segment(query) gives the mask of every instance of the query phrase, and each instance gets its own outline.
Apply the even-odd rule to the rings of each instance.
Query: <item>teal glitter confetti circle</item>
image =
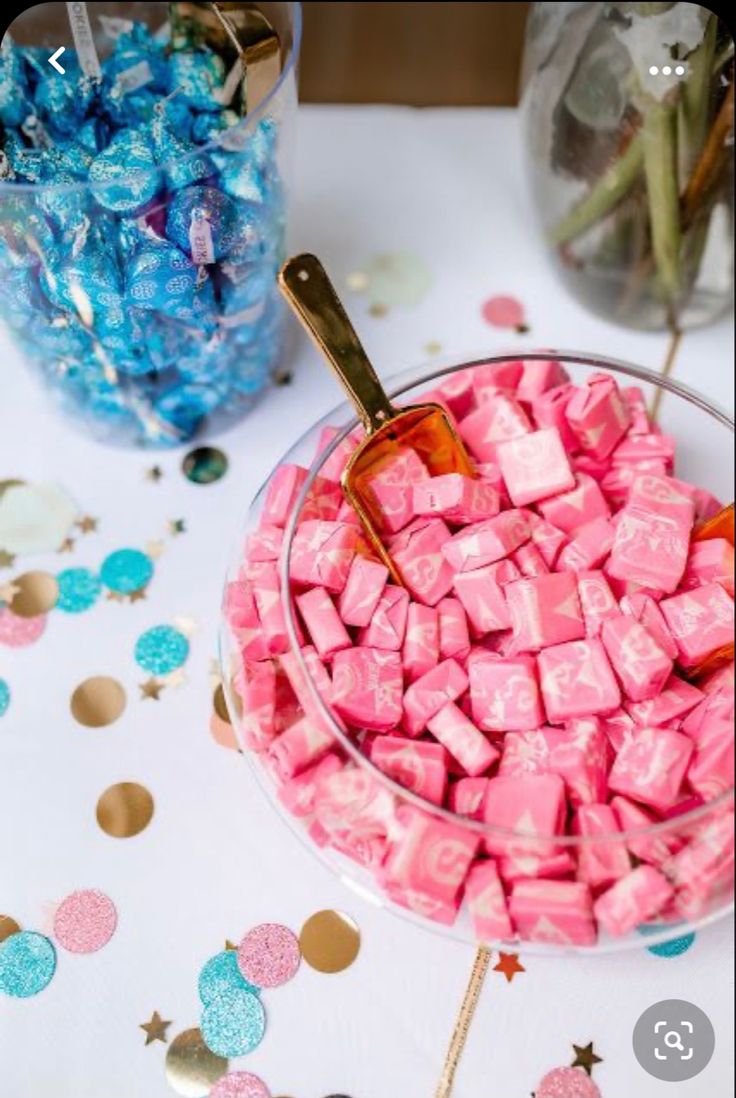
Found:
[[[152,560],[140,550],[125,548],[113,552],[106,557],[100,570],[100,578],[105,586],[116,593],[128,594],[145,587],[152,577],[154,569]]]
[[[0,717],[4,715],[9,706],[11,697],[10,689],[6,681],[0,678]]]
[[[101,585],[99,578],[87,568],[71,568],[63,571],[57,575],[59,594],[56,607],[68,613],[80,613],[92,607],[100,595]]]
[[[198,986],[199,995],[203,1004],[207,1006],[222,994],[231,990],[240,991],[246,991],[257,995],[259,990],[244,978],[238,966],[236,950],[225,950],[210,958],[203,967],[199,975]]]
[[[140,636],[135,647],[135,660],[141,668],[153,675],[163,675],[172,672],[183,665],[189,655],[189,641],[179,630],[167,625],[159,625],[151,628]]]
[[[0,992],[16,997],[25,998],[38,994],[49,984],[54,975],[56,967],[56,954],[53,944],[44,936],[36,932],[28,931],[20,931],[6,939],[0,947]]]
[[[259,998],[251,992],[238,990],[229,990],[221,994],[204,1008],[201,1018],[200,1028],[204,1042],[214,1054],[227,1058],[241,1056],[251,1052],[261,1041],[265,1031],[265,1011]]]
[[[667,958],[679,956],[688,951],[694,943],[696,935],[693,931],[675,938],[650,946],[646,947],[649,952],[656,956]],[[663,928],[656,926],[643,926],[638,929],[645,936],[657,933]]]

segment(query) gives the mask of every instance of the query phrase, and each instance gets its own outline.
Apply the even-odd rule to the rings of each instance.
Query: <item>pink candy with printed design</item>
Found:
[[[587,637],[598,637],[604,622],[609,618],[619,616],[619,605],[615,599],[604,573],[598,570],[578,572],[576,577],[579,596]]]
[[[666,681],[659,694],[647,700],[636,702],[630,701],[626,703],[626,710],[636,723],[641,726],[652,726],[673,725],[702,701],[704,695],[698,688],[673,674]]]
[[[308,475],[306,469],[294,464],[283,464],[276,469],[269,482],[264,501],[263,509],[261,513],[261,524],[267,524],[284,527],[288,521],[300,492]]]
[[[502,731],[536,729],[544,720],[534,658],[528,656],[502,657],[493,653],[476,650],[469,657],[468,670],[473,718],[480,729],[487,731]]]
[[[278,566],[275,561],[268,561],[257,564],[257,576],[251,583],[261,631],[266,640],[268,651],[271,655],[279,654],[288,651],[289,641],[281,593],[281,587]]]
[[[538,428],[554,427],[558,430],[565,449],[570,453],[578,449],[578,445],[576,437],[567,421],[566,412],[567,405],[575,392],[575,387],[570,384],[563,384],[546,391],[536,397],[532,403],[532,412],[534,421]]]
[[[400,572],[401,578],[415,600],[433,606],[451,590],[454,574],[442,554],[451,537],[450,531],[442,519],[434,518],[428,519],[418,518],[392,542],[390,548],[391,557]]]
[[[339,594],[344,587],[359,543],[360,535],[358,529],[351,525],[328,521],[312,520],[300,524],[295,533],[291,551],[290,574],[292,581],[308,586],[323,586],[332,593]]]
[[[620,700],[620,692],[602,644],[597,638],[583,641],[574,641],[543,649],[538,656],[540,682],[547,717],[551,722],[565,721],[573,718],[607,713],[618,707]]]
[[[472,819],[480,821],[483,817],[485,799],[490,778],[482,777],[471,778],[465,777],[452,783],[449,790],[449,806],[452,811],[461,816],[466,816]]]
[[[388,568],[382,563],[359,556],[355,556],[352,561],[345,585],[338,599],[338,609],[343,622],[349,626],[365,626],[369,624],[373,616],[389,575]]]
[[[573,487],[575,480],[557,428],[551,427],[532,432],[499,444],[497,451],[497,458],[510,497],[515,506],[523,506],[549,497]]]
[[[404,807],[399,810],[399,820],[404,829],[402,840],[392,844],[385,865],[386,877],[393,883],[445,902],[452,902],[459,893],[479,844],[479,839],[474,833],[413,808]]]
[[[522,579],[510,583],[505,587],[504,592],[510,616],[516,650],[520,652],[535,652],[542,648],[586,637],[585,628],[575,578],[571,573],[552,573],[531,579]]]
[[[623,936],[661,912],[673,897],[675,891],[661,872],[649,865],[640,865],[615,883],[594,902],[594,914],[599,923],[613,937]]]
[[[677,658],[677,647],[657,601],[648,594],[641,592],[637,592],[630,595],[626,595],[621,599],[620,606],[622,612],[628,615],[645,627],[665,654],[673,660]]]
[[[615,578],[670,593],[676,589],[685,570],[689,548],[689,540],[694,520],[694,506],[691,493],[681,482],[668,477],[640,474],[633,482],[626,505],[619,514],[613,547],[606,571]]]
[[[454,703],[448,702],[442,709],[427,721],[427,730],[448,752],[462,767],[467,776],[475,777],[485,773],[499,757],[499,752]]]
[[[566,407],[566,418],[581,448],[595,459],[606,459],[620,441],[630,424],[630,416],[627,405],[620,395],[616,381],[610,374],[596,373],[589,376],[583,385],[572,396]]]
[[[467,616],[460,600],[453,598],[444,598],[437,603],[440,655],[441,659],[454,658],[462,661],[466,659],[470,651],[470,641]]]
[[[511,918],[515,928],[524,940],[542,943],[562,945],[593,945],[597,937],[593,916],[592,898],[588,886],[582,882],[535,879],[521,879],[514,884],[509,906]]]
[[[405,738],[392,736],[380,736],[373,743],[370,754],[371,761],[391,778],[434,804],[442,804],[446,792],[448,777],[448,762],[446,750],[440,744],[409,740]]]
[[[601,517],[583,525],[576,530],[560,553],[557,564],[558,569],[576,573],[594,570],[604,564],[611,550],[614,540],[615,527],[609,519]]]
[[[336,653],[333,661],[332,702],[338,713],[354,727],[386,731],[397,726],[402,715],[402,688],[403,680],[401,660],[398,652],[366,647],[356,647]]]
[[[428,672],[440,661],[439,611],[435,608],[418,603],[410,602],[408,609],[402,656],[405,678],[409,681],[413,681]]]
[[[427,722],[443,708],[447,702],[455,701],[467,689],[468,681],[466,673],[455,660],[447,658],[408,687],[403,700],[403,726],[407,734],[414,737],[420,735],[427,726]]]
[[[681,665],[686,668],[695,667],[717,649],[734,643],[734,602],[719,583],[711,583],[662,601],[660,606],[678,650],[678,658]]]
[[[476,522],[497,515],[500,509],[499,493],[493,485],[485,481],[456,473],[450,473],[414,484],[412,492],[413,511],[416,516],[430,516],[437,515],[447,522],[461,524]]]
[[[409,604],[409,594],[405,588],[387,584],[384,588],[369,624],[359,631],[358,644],[372,648],[399,651],[403,645],[406,627]]]
[[[522,373],[517,385],[517,399],[524,402],[534,402],[540,395],[551,390],[555,390],[569,381],[568,373],[559,361],[553,360],[523,360]]]
[[[681,588],[690,589],[713,582],[718,582],[733,599],[734,593],[734,547],[723,538],[714,538],[692,543],[685,570],[681,583]]]
[[[605,888],[626,875],[632,867],[631,860],[624,843],[612,840],[594,841],[597,837],[613,835],[619,828],[612,808],[608,804],[581,804],[575,813],[574,828],[577,835],[592,841],[580,844],[578,858],[578,875],[594,892]]]
[[[511,625],[511,617],[502,586],[503,566],[511,563],[506,561],[458,574],[454,578],[454,590],[464,609],[475,636],[480,636],[494,631],[508,629]]]
[[[627,698],[634,702],[645,701],[660,693],[669,678],[673,668],[673,660],[664,653],[647,629],[632,618],[622,614],[604,621],[601,632],[601,638],[612,666]]]
[[[661,811],[671,807],[677,800],[693,749],[693,742],[686,736],[670,729],[654,727],[638,728],[631,738],[624,742],[618,752],[609,776],[609,789]]]
[[[473,456],[480,462],[494,462],[496,458],[498,443],[529,433],[532,429],[529,420],[520,404],[512,398],[501,393],[492,393],[480,406],[462,419],[459,424],[460,435]]]
[[[563,779],[568,799],[572,807],[603,801],[607,792],[607,740],[596,718],[574,720],[565,730],[545,727],[533,731],[508,733],[504,741],[504,750],[499,769],[501,776],[519,777],[525,774],[556,774]]]
[[[305,716],[272,740],[267,749],[269,759],[281,779],[289,779],[300,773],[326,753],[335,744],[333,734],[322,720]]]
[[[371,467],[371,472],[367,483],[380,517],[380,529],[385,533],[397,533],[413,519],[411,486],[420,481],[428,479],[430,475],[426,467],[416,452],[409,448],[403,448],[382,458]]]
[[[321,659],[330,659],[338,650],[350,647],[352,642],[328,592],[324,588],[316,587],[297,597],[296,601],[303,620]]]
[[[504,889],[495,862],[491,859],[475,862],[471,867],[465,882],[465,894],[476,937],[480,941],[495,941],[513,938],[513,929],[509,915]]]
[[[550,843],[549,837],[561,833],[566,808],[563,780],[556,775],[525,775],[518,777],[495,777],[490,780],[484,802],[484,822],[492,827],[517,832],[515,836],[489,831],[486,835],[486,845],[490,853],[511,856],[524,856],[534,854],[551,854],[555,849],[554,843]]]
[[[475,570],[502,559],[530,538],[531,534],[529,520],[522,510],[507,510],[493,518],[469,526],[453,536],[442,545],[442,553],[455,573]]]

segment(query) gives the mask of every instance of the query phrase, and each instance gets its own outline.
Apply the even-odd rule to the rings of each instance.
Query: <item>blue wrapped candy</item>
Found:
[[[72,48],[64,54],[65,79],[49,79],[47,48],[18,46],[6,38],[0,56],[0,316],[10,324],[17,340],[57,394],[62,406],[102,437],[107,433],[145,445],[168,446],[189,439],[207,417],[239,415],[266,384],[280,348],[282,312],[274,278],[283,254],[285,201],[278,163],[279,124],[268,117],[253,125],[224,102],[223,86],[229,65],[195,34],[153,35],[143,23],[99,18],[111,49],[103,59],[101,80],[85,78]]]
[[[138,130],[120,131],[112,140],[107,148],[94,159],[88,172],[94,194],[100,204],[116,212],[129,213],[139,210],[157,194],[162,185],[162,181],[152,146],[145,133]]]

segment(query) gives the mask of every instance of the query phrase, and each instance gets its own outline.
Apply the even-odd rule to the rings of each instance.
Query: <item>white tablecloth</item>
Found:
[[[75,888],[98,887],[114,898],[120,917],[118,932],[103,952],[79,959],[63,953],[49,989],[26,1002],[0,996],[0,1096],[13,1098],[167,1098],[163,1044],[146,1046],[139,1026],[156,1010],[173,1022],[168,1037],[198,1023],[197,974],[203,960],[258,921],[281,921],[297,929],[314,910],[332,906],[353,913],[364,941],[358,961],[342,975],[329,978],[304,966],[293,983],[265,995],[270,1021],[264,1043],[241,1065],[262,1075],[274,1093],[301,1098],[429,1098],[434,1092],[474,951],[395,918],[356,896],[306,852],[265,801],[243,757],[215,745],[208,732],[220,589],[229,550],[253,493],[290,442],[340,399],[337,388],[311,348],[300,342],[291,386],[272,391],[244,423],[216,440],[230,458],[229,474],[215,486],[195,487],[179,471],[180,456],[102,449],[73,432],[47,409],[6,340],[0,344],[0,478],[60,482],[73,493],[82,512],[100,518],[99,531],[78,538],[72,554],[19,560],[20,568],[98,567],[107,552],[161,538],[166,543],[146,600],[130,606],[103,600],[85,615],[51,614],[45,636],[30,648],[0,650],[0,674],[12,686],[12,702],[0,725],[0,909],[30,928],[47,929],[53,905]],[[426,358],[425,344],[438,340],[447,356],[535,346],[584,347],[660,369],[667,337],[626,331],[591,317],[565,295],[540,253],[525,186],[517,121],[514,111],[312,107],[301,110],[292,234],[294,249],[317,251],[340,284],[376,252],[401,250],[423,256],[433,273],[433,287],[420,304],[372,317],[363,298],[348,298],[367,348],[383,375]],[[686,997],[707,1011],[717,1031],[716,1052],[704,1074],[676,1089],[683,1098],[732,1094],[732,927],[729,921],[702,931],[686,955],[666,960],[644,950],[591,960],[522,958],[527,970],[508,985],[500,973],[490,973],[457,1078],[455,1098],[527,1098],[547,1069],[571,1063],[572,1045],[593,1042],[603,1061],[593,1073],[604,1098],[665,1098],[672,1086],[648,1077],[634,1060],[630,1034],[641,1011],[661,998]],[[197,622],[184,687],[141,701],[132,645],[144,629],[182,615]],[[729,408],[733,405],[731,317],[683,340],[674,373]],[[95,826],[95,803],[102,789],[122,779],[142,782],[156,797],[155,820],[139,837],[113,840]],[[129,696],[124,717],[105,730],[84,729],[69,714],[69,695],[81,678],[104,673],[121,679]],[[524,300],[531,330],[525,337],[494,332],[480,317],[482,299],[503,291]],[[183,517],[187,533],[171,538],[166,522]],[[165,473],[158,484],[143,475],[156,462]]]

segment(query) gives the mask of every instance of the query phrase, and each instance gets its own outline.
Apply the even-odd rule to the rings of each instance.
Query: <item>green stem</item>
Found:
[[[717,31],[717,19],[711,14],[705,27],[703,40],[688,58],[689,74],[681,86],[680,110],[682,126],[680,132],[681,139],[680,156],[681,178],[685,181],[689,176],[703,143],[707,125],[713,76],[713,68]]]
[[[665,296],[671,304],[677,302],[680,286],[680,223],[677,175],[677,109],[675,105],[647,97],[642,130],[645,175],[649,202],[653,251],[660,284]]]
[[[559,223],[550,230],[549,239],[555,246],[565,244],[582,233],[592,225],[609,213],[630,188],[641,170],[643,159],[642,142],[638,134],[630,142],[624,153],[612,163],[594,187]]]

